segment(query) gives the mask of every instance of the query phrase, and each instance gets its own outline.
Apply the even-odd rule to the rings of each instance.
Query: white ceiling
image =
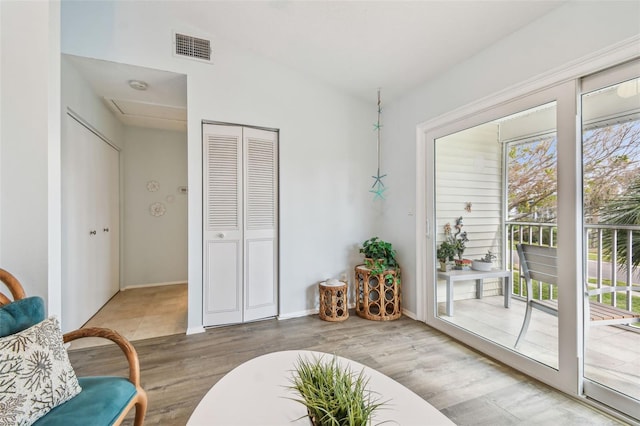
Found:
[[[186,9],[183,2],[169,4],[174,7],[176,16],[185,16],[193,24],[213,35],[223,37],[259,54],[318,78],[362,99],[372,102],[376,97],[376,88],[381,87],[387,102],[445,71],[560,6],[564,1],[527,0],[513,1],[386,1],[236,1],[190,2]],[[212,53],[215,62],[215,39]]]
[[[187,80],[185,75],[135,66],[69,55],[63,55],[64,59],[71,63],[74,68],[85,78],[98,97],[102,98],[106,104],[123,124],[141,127],[175,130],[186,130],[187,112]],[[147,90],[141,91],[131,88],[128,83],[131,80],[142,80],[148,84]]]
[[[368,102],[375,102],[377,88],[382,88],[383,101],[387,103],[435,77],[558,7],[567,1],[524,0],[510,1],[279,1],[171,1],[162,3],[179,22],[188,22],[190,27],[199,28],[203,34],[212,36],[213,62],[215,67],[216,39],[221,38],[324,82]],[[156,111],[163,106],[186,109],[186,78],[182,75],[90,59],[68,56],[74,65],[86,78],[99,96],[127,103],[140,117],[119,115],[125,124],[158,127],[166,120],[143,118],[156,112],[144,112],[144,104],[152,104]],[[140,79],[149,83],[149,91],[135,91],[125,84],[129,79]],[[167,128],[176,128],[177,123],[168,121]],[[127,7],[125,1],[118,6]]]

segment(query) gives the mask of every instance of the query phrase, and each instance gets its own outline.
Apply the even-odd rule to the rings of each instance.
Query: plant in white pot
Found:
[[[473,260],[472,269],[480,271],[491,271],[493,265],[493,261],[496,257],[491,250],[488,250],[484,257],[480,259]]]

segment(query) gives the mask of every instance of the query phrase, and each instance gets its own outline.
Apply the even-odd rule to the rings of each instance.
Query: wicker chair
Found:
[[[134,406],[136,407],[134,425],[143,425],[147,407],[147,396],[140,384],[140,372],[138,356],[136,350],[126,338],[113,330],[102,328],[83,328],[62,335],[65,343],[84,337],[98,337],[110,340],[120,347],[126,357],[129,367],[129,375],[128,379],[120,377],[79,377],[78,381],[82,389],[80,393],[66,402],[54,408],[34,423],[36,425],[63,424],[68,425],[99,425],[104,424],[119,425]],[[11,295],[11,299],[0,291],[0,309],[12,303],[26,298],[25,291],[19,281],[12,274],[0,268],[0,280],[8,289]],[[27,314],[21,319],[22,324],[17,325],[19,329],[27,328],[38,323],[44,319],[44,306],[41,298],[34,298],[37,306],[34,311],[38,311],[31,319]]]

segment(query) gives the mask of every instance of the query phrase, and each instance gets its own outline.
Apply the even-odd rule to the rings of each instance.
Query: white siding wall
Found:
[[[502,173],[501,146],[498,140],[499,134],[497,124],[488,123],[439,139],[436,143],[436,207],[437,245],[444,240],[444,227],[447,222],[451,225],[452,233],[456,233],[455,224],[458,217],[463,217],[463,226],[462,231],[466,231],[469,239],[463,257],[467,259],[479,259],[489,250],[498,256],[494,264],[501,265],[500,253],[502,249],[502,229],[501,225],[502,205]],[[456,283],[454,290],[454,299],[475,297],[475,282]],[[497,281],[491,283],[487,281],[484,287],[486,295],[499,294],[499,285]],[[438,301],[445,301],[444,285],[442,280],[438,288]],[[465,208],[467,202],[472,203],[471,211],[467,212]]]

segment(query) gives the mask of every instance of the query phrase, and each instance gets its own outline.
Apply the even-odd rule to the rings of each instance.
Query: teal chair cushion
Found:
[[[36,421],[34,425],[41,426],[45,425],[50,426],[90,426],[112,425],[127,405],[136,394],[136,387],[124,377],[85,377],[77,379],[83,391],[70,400],[56,407],[44,416]]]
[[[17,333],[45,320],[45,315],[44,302],[42,298],[35,296],[21,299],[0,307],[0,338]]]

